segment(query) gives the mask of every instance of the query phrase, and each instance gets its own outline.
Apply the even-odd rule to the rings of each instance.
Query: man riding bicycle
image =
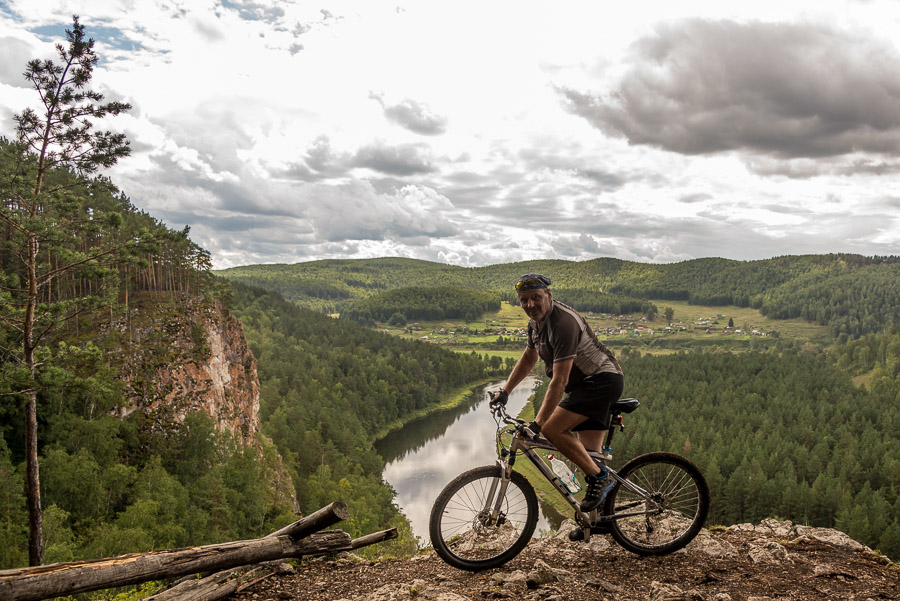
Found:
[[[582,316],[572,308],[552,298],[550,278],[537,274],[526,274],[519,279],[515,286],[520,304],[529,318],[526,348],[494,400],[505,404],[509,393],[531,372],[539,358],[545,362],[547,377],[552,378],[542,404],[530,428],[536,434],[540,431],[564,455],[576,464],[586,475],[587,490],[580,506],[581,511],[590,512],[599,506],[606,474],[594,462],[586,451],[601,451],[609,423],[609,408],[621,395],[624,384],[624,373],[612,352],[600,341]]]

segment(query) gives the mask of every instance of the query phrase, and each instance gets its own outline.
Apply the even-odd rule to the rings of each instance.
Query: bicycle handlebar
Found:
[[[521,419],[510,416],[506,411],[505,403],[494,403],[494,393],[490,392],[488,393],[491,400],[489,406],[492,413],[496,419],[501,421],[508,425],[514,426],[517,433],[522,435],[527,438],[534,439],[538,437],[539,433],[531,430],[528,423]]]

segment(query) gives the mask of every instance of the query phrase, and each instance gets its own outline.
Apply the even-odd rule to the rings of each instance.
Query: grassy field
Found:
[[[772,319],[762,316],[756,309],[731,306],[721,307],[714,307],[698,305],[691,305],[683,301],[653,300],[662,314],[667,306],[674,310],[674,320],[683,322],[692,323],[704,319],[713,319],[719,321],[719,328],[728,324],[729,318],[733,319],[735,327],[745,330],[758,329],[763,332],[777,331],[780,336],[826,344],[831,343],[831,335],[828,327],[822,326],[799,319],[780,320]],[[657,321],[661,322],[665,319],[661,317]]]
[[[736,351],[769,346],[776,337],[824,347],[832,342],[829,329],[800,319],[776,320],[764,317],[755,309],[730,306],[720,307],[692,305],[682,301],[654,300],[661,314],[653,321],[642,321],[642,316],[634,315],[629,318],[586,314],[587,319],[593,329],[615,350],[631,349],[653,354],[666,354],[694,348],[719,347]],[[498,312],[484,315],[481,320],[469,322],[448,320],[416,323],[400,328],[379,324],[382,329],[390,334],[440,344],[458,352],[484,352],[504,358],[520,356],[526,340],[514,333],[527,326],[528,320],[522,309],[504,302]],[[673,323],[682,326],[667,333],[664,313],[667,306],[673,309]],[[607,333],[608,328],[633,330],[628,333]],[[739,332],[725,331],[730,319]],[[769,336],[751,335],[753,329]]]

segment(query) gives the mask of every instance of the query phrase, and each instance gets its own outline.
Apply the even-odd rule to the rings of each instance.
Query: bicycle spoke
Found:
[[[633,467],[624,470],[626,480],[645,491],[647,495],[635,493],[631,488],[621,484],[614,493],[615,497],[610,506],[619,514],[642,514],[622,517],[615,521],[614,534],[628,548],[637,552],[656,553],[667,552],[684,546],[702,524],[708,502],[705,489],[701,490],[696,468],[682,458],[666,454],[657,454],[660,460],[650,457],[640,458]]]
[[[498,476],[498,467],[475,468],[462,475],[441,494],[432,513],[430,529],[435,550],[452,565],[466,569],[480,569],[505,562],[522,548],[530,538],[537,520],[537,500],[524,477],[515,472],[507,483],[505,494],[499,497],[503,482]]]

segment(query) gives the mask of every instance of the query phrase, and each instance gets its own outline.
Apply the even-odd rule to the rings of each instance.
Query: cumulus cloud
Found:
[[[30,88],[31,84],[22,76],[28,62],[36,57],[33,56],[34,48],[30,44],[18,38],[8,36],[0,37],[0,45],[3,49],[3,60],[0,60],[0,82],[16,87],[25,88]]]
[[[275,2],[264,2],[252,0],[222,0],[223,9],[236,11],[241,18],[249,20],[259,20],[271,24],[276,23],[285,15],[285,11]]]
[[[537,146],[524,149],[518,153],[518,157],[523,163],[523,171],[528,172],[539,170],[549,170],[561,173],[566,173],[574,177],[580,178],[589,182],[596,191],[603,191],[614,190],[622,187],[630,180],[630,174],[621,173],[614,167],[602,164],[596,158],[585,152],[583,148],[568,148],[562,151],[555,144],[546,146]]]
[[[396,104],[388,105],[380,95],[370,94],[370,98],[376,100],[382,107],[385,118],[417,134],[432,136],[445,133],[447,125],[447,118],[432,112],[427,105],[418,102],[407,98]]]
[[[593,236],[585,233],[574,235],[566,235],[557,237],[552,243],[555,253],[559,256],[569,258],[592,258],[602,256],[613,256],[616,249],[610,244],[601,242]]]
[[[749,156],[744,159],[745,164],[753,173],[763,176],[781,176],[794,179],[803,179],[823,175],[845,176],[864,175],[872,175],[879,176],[900,173],[900,160],[870,158],[854,155],[844,157],[800,158],[785,160],[761,156]]]
[[[407,186],[391,194],[379,194],[368,182],[356,180],[348,184],[336,186],[322,185],[311,185],[299,191],[298,200],[320,240],[334,242],[345,240],[357,240],[414,239],[419,237],[438,238],[460,234],[459,228],[442,213],[454,209],[449,200],[431,189],[418,186]]]
[[[695,193],[687,194],[677,199],[681,203],[691,204],[705,201],[710,200],[714,197],[706,193],[699,192]]]
[[[444,42],[450,14],[468,24],[463,10],[428,7],[397,11],[394,5],[366,2],[328,7],[278,0],[228,0],[207,5],[164,1],[152,5],[111,3],[85,21],[103,51],[94,84],[109,98],[132,102],[134,110],[114,121],[132,139],[133,154],[109,173],[136,205],[177,229],[190,224],[193,239],[212,252],[216,266],[342,257],[407,256],[470,266],[540,258],[587,259],[598,255],[661,263],[710,255],[753,260],[775,255],[833,251],[897,254],[900,156],[900,62],[893,46],[900,24],[857,7],[854,17],[867,34],[817,24],[804,24],[805,12],[785,6],[764,15],[782,24],[750,21],[761,13],[757,6],[720,2],[717,21],[683,20],[661,22],[648,37],[647,9],[621,4],[604,24],[576,8],[552,14],[521,6],[524,27],[509,29],[507,10],[483,11],[466,49]],[[13,132],[11,115],[34,100],[20,75],[28,58],[50,56],[71,13],[63,1],[10,0],[0,16],[0,100],[0,134]],[[691,15],[692,6],[668,3],[657,15]],[[547,43],[533,44],[539,30]]]
[[[714,22],[695,19],[660,26],[655,35],[635,42],[625,74],[610,94],[594,94],[567,88],[561,90],[570,110],[607,134],[626,138],[632,144],[648,145],[679,153],[693,155],[743,150],[776,160],[836,156],[862,152],[888,156],[900,155],[900,58],[895,48],[877,40],[817,25],[722,21]]]
[[[339,178],[347,174],[349,170],[353,168],[354,156],[350,153],[338,151],[333,148],[329,137],[323,134],[316,137],[301,156],[297,160],[293,160],[284,168],[274,170],[274,174],[281,177],[311,182],[334,178]]]
[[[353,161],[354,166],[365,167],[387,174],[401,176],[428,173],[434,170],[431,160],[429,146],[422,144],[411,144],[389,145],[382,142],[376,142],[358,150]]]

